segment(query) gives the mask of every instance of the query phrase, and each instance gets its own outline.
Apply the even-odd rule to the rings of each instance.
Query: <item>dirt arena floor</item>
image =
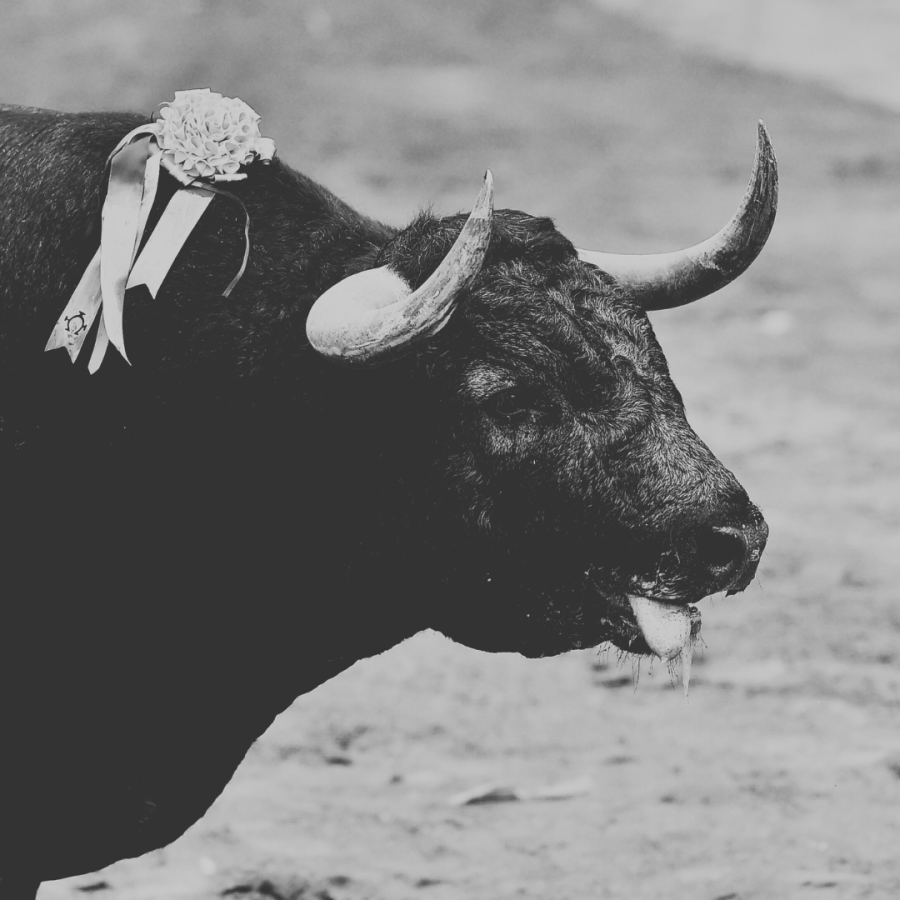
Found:
[[[356,667],[294,704],[259,741],[213,810],[177,843],[146,857],[43,887],[40,900],[172,900],[223,897],[283,900],[603,900],[821,900],[900,897],[900,115],[788,75],[765,74],[685,48],[584,0],[437,3],[412,0],[156,0],[8,0],[0,29],[0,100],[70,109],[151,109],[177,89],[204,86],[242,97],[258,109],[282,156],[370,214],[400,225],[426,204],[447,212],[469,207],[486,166],[494,169],[498,205],[551,215],[577,245],[624,252],[669,250],[704,239],[728,219],[741,197],[751,167],[757,118],[765,119],[779,158],[782,190],[779,217],[767,249],[746,275],[714,298],[652,318],[695,427],[765,511],[772,534],[757,580],[743,595],[704,601],[704,647],[687,701],[664,669],[595,650],[539,661],[480,654],[428,633]],[[523,799],[460,805],[459,794],[487,786]],[[298,591],[297,604],[321,602]]]

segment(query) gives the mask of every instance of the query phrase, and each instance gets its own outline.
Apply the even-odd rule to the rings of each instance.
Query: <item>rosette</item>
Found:
[[[126,289],[144,283],[154,298],[187,238],[214,197],[223,194],[243,206],[241,200],[216,184],[247,179],[246,169],[258,161],[266,165],[275,154],[274,141],[259,134],[259,115],[239,98],[228,98],[206,89],[175,92],[174,100],[161,104],[153,122],[138,127],[124,137],[108,157],[109,187],[103,207],[100,247],[89,264],[53,330],[45,350],[65,347],[74,363],[95,320],[100,315],[96,341],[88,368],[93,373],[98,369],[111,342],[126,360],[122,317]],[[157,191],[160,167],[168,171],[180,184],[141,250],[144,231]],[[227,297],[243,274],[249,255],[249,217],[245,211],[245,249],[241,269],[223,292]]]

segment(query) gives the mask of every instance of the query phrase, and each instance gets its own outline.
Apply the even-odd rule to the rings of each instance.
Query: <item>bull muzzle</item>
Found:
[[[730,594],[740,591],[747,587],[754,577],[768,537],[768,526],[761,517],[753,524],[707,526],[675,536],[675,546],[680,555],[690,561],[705,579],[709,592],[726,591]]]
[[[685,588],[695,595],[694,600],[722,590],[732,594],[745,589],[754,578],[768,535],[768,527],[756,508],[751,506],[749,516],[734,524],[696,524],[682,528],[671,535],[671,554],[683,581],[679,588],[677,579],[668,587],[676,589],[674,595],[660,582],[641,586],[650,593],[630,593],[629,598],[638,634],[632,637],[629,649],[652,653],[667,661],[681,657],[683,661],[682,675],[686,693],[689,682],[693,642],[701,627],[700,611],[677,596]]]

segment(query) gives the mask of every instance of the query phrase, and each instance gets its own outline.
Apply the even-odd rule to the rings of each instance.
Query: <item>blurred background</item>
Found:
[[[759,898],[896,898],[900,893],[900,53],[900,4],[888,0],[382,0],[5,0],[0,13],[0,101],[74,110],[127,109],[148,112],[179,89],[208,87],[251,103],[284,158],[371,216],[402,225],[424,206],[451,213],[470,207],[486,166],[495,172],[497,205],[551,216],[576,245],[618,252],[669,251],[704,239],[726,222],[741,198],[752,163],[757,119],[766,121],[778,156],[782,188],[779,215],[769,245],[747,274],[713,298],[652,317],[694,427],[764,509],[772,534],[756,583],[740,596],[704,601],[704,645],[686,701],[666,670],[594,650],[541,661],[480,654],[426,633],[299,699],[259,741],[213,810],[177,843],[147,857],[42,888],[41,900],[69,900],[91,892],[112,898],[190,898],[241,895],[289,900],[506,898],[728,900]],[[458,794],[485,786],[515,788],[524,799],[461,805]]]

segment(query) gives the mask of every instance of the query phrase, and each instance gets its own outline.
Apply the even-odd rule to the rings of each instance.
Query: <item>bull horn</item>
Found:
[[[468,288],[481,269],[490,241],[493,206],[493,181],[491,172],[487,170],[482,188],[469,217],[452,247],[435,271],[415,292],[403,278],[387,266],[367,270],[347,277],[323,293],[314,303],[306,323],[307,336],[312,347],[324,356],[349,362],[369,362],[436,333],[446,325],[462,292]]]
[[[638,300],[646,310],[666,309],[687,304],[714,292],[725,286],[746,270],[762,249],[771,231],[777,209],[777,170],[775,156],[765,127],[760,120],[755,161],[749,185],[739,209],[729,223],[711,238],[688,249],[669,253],[642,255],[609,254],[595,251],[577,250],[580,259],[597,267],[614,278],[627,294]]]

